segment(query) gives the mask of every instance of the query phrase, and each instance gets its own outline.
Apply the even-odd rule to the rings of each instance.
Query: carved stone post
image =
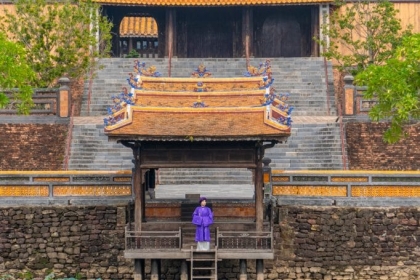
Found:
[[[64,118],[66,117],[70,117],[70,113],[71,99],[69,84],[70,84],[70,80],[66,77],[63,77],[59,79],[58,83],[60,84],[58,100],[57,105],[57,115]]]
[[[134,280],[143,280],[145,279],[144,274],[144,260],[142,259],[135,259],[134,262],[134,274],[133,276]]]
[[[182,260],[181,262],[180,275],[180,280],[188,280],[188,268],[186,260]]]
[[[256,280],[264,280],[264,263],[263,259],[257,259],[256,262]]]
[[[356,113],[355,110],[355,98],[356,100],[355,88],[353,84],[354,78],[354,77],[350,75],[346,75],[344,78],[344,84],[345,82],[344,89],[344,99],[343,97],[344,105],[343,103],[344,110],[343,114],[346,115],[353,115]]]
[[[151,274],[150,279],[153,280],[159,280],[160,278],[160,259],[152,259],[151,262]]]
[[[247,263],[246,259],[240,259],[239,262],[239,280],[247,280]]]

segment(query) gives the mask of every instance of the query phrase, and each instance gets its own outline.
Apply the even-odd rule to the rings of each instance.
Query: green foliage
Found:
[[[324,47],[324,51],[323,55],[329,59],[334,59],[338,62],[340,70],[345,70],[350,72],[356,74],[367,67],[371,64],[381,64],[392,56],[393,51],[399,44],[403,36],[411,34],[411,28],[409,25],[404,32],[401,25],[400,20],[396,18],[397,12],[393,4],[387,0],[379,0],[376,2],[365,0],[361,0],[350,3],[343,0],[336,0],[335,5],[339,8],[332,12],[329,18],[329,22],[321,25],[323,35],[329,37],[330,42],[328,48],[328,42],[322,38],[313,38]]]
[[[23,45],[27,51],[27,59],[32,68],[37,74],[37,78],[33,86],[38,87],[46,87],[54,85],[60,77],[66,74],[71,78],[78,78],[83,76],[87,71],[96,67],[96,58],[107,55],[110,49],[111,25],[100,13],[99,6],[91,1],[75,0],[52,1],[44,0],[16,0],[14,3],[16,7],[16,13],[11,13],[5,10],[5,16],[0,18],[0,30],[9,34],[12,40]]]
[[[76,273],[75,277],[65,278],[56,278],[54,272],[48,272],[46,276],[45,275],[44,280],[79,280],[83,278],[83,276],[80,272]],[[34,278],[34,274],[30,271],[24,271],[19,273],[18,274],[18,279],[31,280]],[[8,274],[5,275],[1,275],[0,273],[0,280],[14,280],[17,278],[13,276]],[[101,280],[101,278],[97,278],[96,280]]]
[[[129,58],[137,58],[139,57],[139,53],[135,50],[132,50],[124,57]]]
[[[10,103],[14,103],[19,113],[24,114],[28,114],[30,109],[33,105],[32,97],[33,91],[30,85],[34,80],[35,74],[27,62],[25,49],[19,44],[9,41],[3,33],[0,33],[0,108],[6,108]],[[16,89],[11,96],[8,96],[1,90],[14,88]]]
[[[0,275],[0,280],[13,280],[16,279],[12,276],[8,274],[4,275]]]
[[[30,271],[25,271],[20,273],[19,272],[19,277],[20,279],[29,280],[33,279],[34,277],[33,273]]]
[[[384,133],[384,140],[389,143],[396,143],[404,134],[404,125],[420,120],[420,32],[403,38],[401,46],[396,49],[391,58],[386,61],[383,65],[371,65],[367,69],[356,76],[356,82],[367,86],[368,88],[364,95],[365,99],[377,99],[377,104],[370,110],[369,115],[373,120],[377,121],[385,119],[390,121],[390,128]]]

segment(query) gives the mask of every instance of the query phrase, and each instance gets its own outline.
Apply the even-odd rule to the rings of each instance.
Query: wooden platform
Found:
[[[124,250],[124,258],[139,259],[183,259],[187,260],[190,258],[191,252],[190,250]],[[268,250],[222,250],[218,249],[218,260],[220,261],[224,259],[274,259],[274,251]]]

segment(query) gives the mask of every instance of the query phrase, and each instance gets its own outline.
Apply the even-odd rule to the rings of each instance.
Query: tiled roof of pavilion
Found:
[[[131,87],[130,93],[126,88],[120,95],[113,97],[114,106],[108,109],[109,117],[105,119],[105,133],[111,138],[116,140],[175,141],[187,141],[192,138],[196,141],[237,140],[244,140],[283,141],[290,135],[291,125],[290,115],[292,108],[286,104],[288,94],[276,94],[272,86],[271,67],[267,61],[258,68],[248,67],[247,77],[235,78],[210,78],[211,74],[202,64],[198,67],[191,78],[168,78],[161,77],[154,67],[146,68],[144,64],[137,63],[135,67],[136,75],[132,75],[127,79]]]
[[[120,25],[120,37],[139,37],[158,38],[158,31],[157,24],[154,18],[150,17],[124,17]]]
[[[312,4],[329,3],[334,2],[330,0],[152,0],[154,1],[148,0],[96,0],[96,2],[107,5],[131,5],[154,6],[240,6],[281,5],[287,5]]]

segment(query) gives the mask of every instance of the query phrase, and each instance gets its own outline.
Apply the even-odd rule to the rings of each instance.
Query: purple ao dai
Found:
[[[193,222],[196,226],[196,230],[195,241],[198,242],[206,242],[210,241],[210,231],[209,226],[214,223],[213,222],[213,214],[210,208],[206,207],[198,206],[195,210],[193,214]]]

